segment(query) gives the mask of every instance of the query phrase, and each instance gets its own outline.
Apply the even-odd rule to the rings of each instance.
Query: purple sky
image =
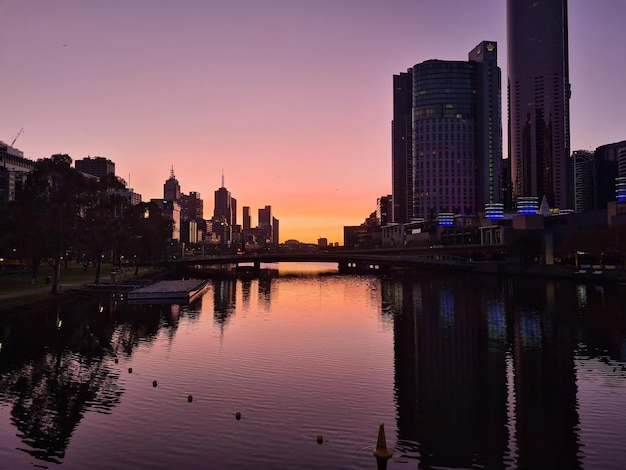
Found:
[[[281,225],[281,240],[315,241],[319,235],[342,243],[342,225],[359,225],[375,208],[376,198],[391,192],[390,124],[392,112],[392,76],[425,59],[466,60],[468,51],[482,40],[493,40],[499,43],[499,61],[506,81],[505,0],[223,0],[107,0],[0,0],[0,60],[2,64],[0,140],[10,144],[21,128],[25,130],[14,145],[33,159],[67,152],[74,160],[89,156],[104,156],[116,162],[116,172],[146,199],[161,197],[172,164],[183,192],[199,191],[205,201],[205,218],[213,214],[213,191],[219,187],[223,168],[226,185],[240,206],[250,205],[255,225],[257,209],[269,204]],[[572,149],[588,149],[626,139],[624,78],[626,74],[623,27],[626,22],[626,0],[569,0]],[[502,101],[506,105],[505,80]]]

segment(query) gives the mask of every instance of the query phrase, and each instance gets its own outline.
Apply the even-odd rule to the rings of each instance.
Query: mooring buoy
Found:
[[[154,387],[157,387],[157,382],[155,379],[152,383],[153,388]]]
[[[318,434],[316,439],[318,444],[322,444],[324,439],[322,434]]]
[[[130,366],[128,369],[128,373],[132,373],[133,371],[133,370]]]
[[[240,420],[241,418],[241,414],[240,412],[236,412],[235,415],[236,420]]]
[[[377,460],[382,460],[386,461],[386,460],[390,459],[393,453],[391,450],[387,449],[385,433],[384,428],[384,423],[381,423],[379,427],[377,442],[376,447],[373,452],[373,453]]]
[[[191,402],[193,401],[193,397],[192,395],[188,395],[187,400],[189,401],[187,402]]]

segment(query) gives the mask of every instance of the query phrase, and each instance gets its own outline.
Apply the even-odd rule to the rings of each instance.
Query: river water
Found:
[[[0,468],[139,469],[376,469],[374,450],[380,423],[384,423],[387,445],[394,452],[387,469],[427,468],[622,469],[626,460],[626,289],[554,281],[421,273],[393,276],[338,275],[333,265],[278,265],[279,275],[263,274],[260,278],[211,280],[203,295],[188,305],[132,305],[99,297],[39,314],[0,317]]]

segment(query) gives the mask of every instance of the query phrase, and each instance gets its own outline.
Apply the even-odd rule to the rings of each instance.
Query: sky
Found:
[[[280,241],[316,242],[319,236],[343,244],[343,225],[359,225],[375,210],[377,198],[391,193],[392,76],[428,59],[467,60],[467,53],[482,40],[497,41],[503,77],[503,104],[506,108],[506,0],[491,0],[0,0],[0,139],[9,145],[23,128],[14,146],[32,160],[64,152],[74,160],[101,155],[115,162],[117,175],[146,200],[163,197],[163,185],[172,168],[183,192],[198,191],[204,200],[204,218],[213,216],[214,193],[221,185],[222,171],[226,187],[237,200],[239,224],[242,206],[250,206],[253,226],[257,224],[257,210],[269,204],[280,223]],[[569,0],[569,19],[571,103],[571,149],[590,149],[626,139],[626,94],[623,83],[626,72],[623,27],[626,22],[626,0]]]

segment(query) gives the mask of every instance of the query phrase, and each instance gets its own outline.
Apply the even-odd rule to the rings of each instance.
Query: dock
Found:
[[[163,280],[150,285],[131,290],[127,294],[127,299],[132,303],[188,303],[203,291],[207,284],[207,280]]]

